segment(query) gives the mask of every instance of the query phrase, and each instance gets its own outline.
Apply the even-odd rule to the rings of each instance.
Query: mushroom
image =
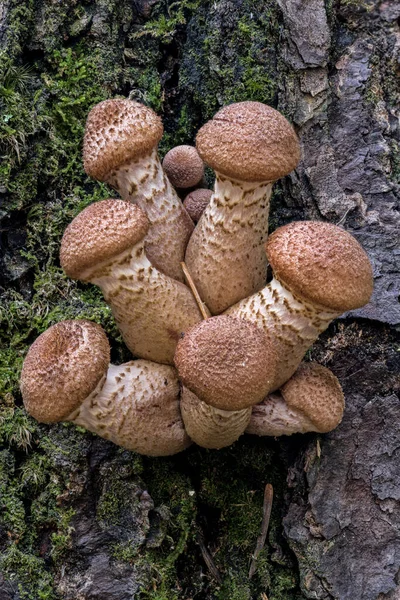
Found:
[[[266,261],[263,247],[268,235],[269,201],[273,182],[286,175],[296,167],[300,157],[299,143],[293,128],[279,112],[264,104],[250,101],[232,104],[223,108],[199,130],[196,140],[196,146],[201,157],[216,173],[214,193],[189,242],[186,252],[185,261],[202,299],[208,306],[212,314],[219,314],[233,304],[262,288],[266,280]]]
[[[262,400],[269,392],[275,378],[276,356],[274,348],[268,337],[250,322],[221,315],[204,320],[187,331],[178,344],[175,355],[175,362],[179,377],[185,387],[182,394],[182,416],[189,435],[197,444],[210,448],[220,448],[233,442],[244,431],[251,413],[251,407]]]
[[[93,283],[99,286],[111,308],[125,343],[134,355],[161,363],[172,364],[177,342],[182,332],[201,320],[202,316],[195,300],[188,287],[158,271],[147,259],[144,249],[144,239],[149,229],[149,222],[144,212],[137,206],[122,200],[109,199],[91,204],[76,217],[67,228],[61,242],[60,260],[65,273],[72,278]]]
[[[209,205],[212,195],[212,191],[208,189],[198,188],[187,195],[184,200],[183,204],[185,208],[192,220],[195,224],[199,221],[205,209]]]
[[[161,456],[174,454],[183,450],[191,444],[185,432],[179,409],[179,384],[174,368],[144,360],[131,361],[122,365],[109,365],[110,349],[105,333],[99,325],[85,320],[59,322],[47,330],[32,344],[24,361],[21,377],[21,390],[26,410],[37,420],[44,423],[71,421],[129,450],[152,456]]]
[[[185,427],[186,432],[193,441],[200,446],[209,449],[220,449],[228,446],[235,442],[245,431],[249,423],[252,413],[251,408],[246,408],[241,410],[229,411],[222,410],[209,405],[201,400],[187,388],[183,386],[181,393],[181,401],[180,405],[182,417]]]
[[[238,303],[226,311],[227,315],[249,320],[271,336],[275,343],[279,358],[273,389],[278,389],[293,375],[307,350],[333,319],[346,311],[361,307],[369,301],[373,287],[372,268],[368,257],[355,238],[338,226],[323,222],[293,222],[276,230],[270,237],[266,245],[266,253],[274,274],[272,281],[262,290]]]
[[[180,263],[184,260],[186,246],[193,229],[193,224],[175,191],[171,185],[163,170],[157,154],[157,145],[163,134],[163,126],[160,118],[149,108],[137,102],[125,99],[105,100],[98,104],[90,111],[86,124],[83,153],[85,170],[87,174],[96,179],[110,184],[121,194],[122,198],[137,204],[147,213],[151,226],[146,239],[146,253],[151,263],[162,272],[171,277],[183,281],[183,275]]]
[[[184,189],[193,187],[197,185],[202,181],[204,174],[204,165],[195,147],[187,145],[181,145],[173,148],[165,155],[162,164],[164,170],[170,182],[175,188]]]
[[[280,390],[266,397],[263,402],[253,407],[250,423],[246,429],[246,433],[262,436],[271,436],[290,435],[294,433],[319,432],[323,433],[331,431],[338,426],[342,419],[344,408],[344,397],[339,381],[330,370],[316,363],[302,363],[296,372]]]

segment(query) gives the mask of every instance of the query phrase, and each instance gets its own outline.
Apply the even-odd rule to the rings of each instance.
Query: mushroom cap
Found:
[[[195,147],[187,145],[181,145],[171,149],[165,156],[163,160],[162,166],[172,185],[177,188],[188,188],[196,186],[201,180],[204,174],[204,165]]]
[[[27,412],[40,422],[48,423],[62,421],[70,415],[96,387],[107,372],[110,359],[110,348],[106,335],[100,326],[92,322],[84,320],[67,320],[54,325],[38,337],[29,350],[23,365],[20,384],[24,403]]]
[[[269,238],[266,244],[266,251],[269,262],[277,279],[295,294],[312,303],[339,313],[360,307],[368,303],[373,289],[373,276],[371,264],[367,255],[355,238],[340,227],[329,223],[313,221],[301,222],[291,223],[276,230]]]
[[[274,181],[290,173],[296,166],[300,159],[300,149],[298,139],[292,127],[283,115],[271,107],[260,102],[246,101],[225,106],[209,121],[199,130],[196,140],[196,147],[203,161],[220,174],[237,180],[248,181]]]
[[[138,243],[145,237],[149,228],[149,221],[146,215],[137,205],[121,200],[108,199],[91,204],[85,208],[69,225],[65,231],[61,242],[60,257],[61,265],[67,275],[75,279],[80,279],[87,270],[114,257]]]
[[[84,138],[83,151],[84,168],[87,174],[97,180],[106,181],[112,172],[119,169],[122,165],[140,158],[150,153],[158,144],[163,134],[163,126],[160,117],[150,108],[137,102],[126,99],[112,99],[101,102],[92,108],[87,119]]]
[[[333,429],[341,422],[344,409],[344,396],[339,382],[335,375],[328,369],[316,363],[302,363],[299,367],[296,372],[280,390],[281,393],[287,405],[291,408],[302,412],[312,421],[318,431],[322,433],[330,431]]]
[[[205,209],[208,205],[211,199],[213,192],[208,189],[198,188],[187,195],[184,200],[183,204],[186,210],[194,223],[197,223],[202,215]]]
[[[220,315],[203,321],[186,331],[183,338],[178,342],[174,360],[180,378],[186,387],[206,403],[223,410],[231,411],[244,409],[257,403],[270,391],[275,376],[276,364],[276,356],[274,346],[265,333],[250,322],[224,315]]]

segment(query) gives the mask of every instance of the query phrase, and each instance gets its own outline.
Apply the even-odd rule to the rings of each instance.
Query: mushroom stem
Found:
[[[152,266],[146,256],[143,240],[130,249],[89,271],[82,273],[81,278],[97,285],[101,288],[107,303],[111,306],[114,317],[125,343],[134,355],[161,363],[172,364],[176,347],[182,333],[201,320],[202,316],[195,300],[189,289],[183,284],[165,275]]]
[[[162,456],[171,455],[181,451],[190,445],[190,441],[185,431],[179,408],[179,384],[175,370],[171,367],[142,360],[138,360],[119,365],[110,365],[106,376],[74,412],[67,416],[65,420],[70,421],[126,449],[150,456]]]
[[[270,436],[291,435],[295,433],[318,432],[323,433],[328,432],[338,426],[342,419],[344,408],[344,397],[339,381],[330,370],[316,363],[302,363],[295,373],[278,392],[268,395],[260,404],[253,407],[251,419],[246,431],[248,433],[263,436]]]
[[[190,273],[185,263],[183,261],[181,264],[185,277],[186,281],[190,288],[196,301],[203,318],[203,319],[207,319],[211,316],[206,304],[202,301],[197,289],[194,283]]]
[[[120,194],[123,199],[137,204],[146,214],[150,222],[150,228],[146,238],[146,253],[151,263],[158,269],[165,274],[180,281],[184,280],[180,263],[183,261],[187,244],[194,228],[193,223],[164,172],[156,148],[150,154],[125,164],[119,169],[111,174],[108,181]]]
[[[246,429],[246,433],[261,436],[270,436],[272,437],[284,435],[288,436],[297,433],[305,433],[315,431],[315,426],[309,418],[302,412],[289,407],[282,396],[278,391],[269,395],[259,404],[253,407],[251,418],[249,423]]]
[[[186,431],[191,439],[197,444],[202,447],[212,449],[219,449],[228,446],[237,440],[244,432],[250,420],[251,414],[251,407],[235,411],[229,411],[218,409],[205,403],[187,388],[183,386],[181,394],[181,412]]]
[[[247,182],[230,179],[216,172],[216,178],[214,192],[190,239],[186,252],[185,260],[201,297],[213,314],[219,314],[234,303],[252,294],[265,284],[267,263],[264,248],[268,233],[269,202],[273,183],[267,182],[261,183]]]
[[[308,349],[318,337],[329,325],[331,321],[339,316],[341,312],[334,312],[314,305],[296,296],[278,280],[274,278],[265,288],[228,309],[224,314],[250,321],[263,330],[273,341],[279,356],[279,364],[273,386],[273,390],[278,389],[293,375]]]

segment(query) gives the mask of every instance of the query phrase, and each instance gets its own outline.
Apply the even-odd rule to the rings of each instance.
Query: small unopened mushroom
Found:
[[[178,344],[175,355],[175,363],[179,376],[185,387],[182,397],[182,414],[188,434],[197,444],[210,448],[220,448],[233,442],[244,431],[251,412],[251,406],[261,401],[270,390],[275,377],[276,357],[274,347],[265,334],[252,324],[245,321],[224,316],[217,316],[203,321],[187,331]]]
[[[158,271],[147,259],[144,249],[144,240],[149,228],[148,218],[140,208],[125,201],[110,199],[91,204],[76,217],[67,228],[61,241],[60,262],[66,274],[72,278],[93,283],[99,286],[110,306],[125,343],[134,355],[161,363],[172,364],[177,342],[181,334],[202,319],[197,303],[188,287]]]
[[[200,219],[204,211],[209,204],[213,193],[211,190],[199,188],[188,194],[185,198],[183,203],[185,208],[190,216],[194,223],[197,223]]]
[[[213,314],[219,314],[236,302],[259,290],[265,284],[267,264],[263,247],[268,235],[268,223],[269,203],[273,182],[291,172],[296,166],[300,158],[299,143],[293,128],[281,114],[272,108],[259,102],[240,102],[223,108],[199,130],[196,140],[196,146],[201,157],[216,173],[214,193],[190,239],[186,252],[185,261],[202,299]]]
[[[292,223],[276,230],[270,237],[266,245],[266,253],[274,274],[273,280],[262,290],[228,309],[225,314],[251,321],[271,336],[275,343],[279,355],[277,374],[273,389],[278,389],[293,375],[307,350],[333,319],[345,312],[365,305],[369,300],[373,287],[372,268],[368,257],[356,239],[338,226],[322,222],[310,221]]]
[[[83,154],[85,170],[92,178],[109,183],[121,194],[122,198],[138,204],[146,213],[151,224],[146,240],[146,253],[151,263],[162,272],[183,282],[183,273],[181,267],[188,241],[193,229],[193,224],[175,191],[171,185],[163,170],[157,154],[157,146],[163,134],[163,126],[160,118],[149,108],[137,102],[125,99],[114,99],[104,101],[96,105],[89,113],[86,125]]]
[[[163,160],[162,165],[169,180],[174,187],[180,189],[184,189],[193,187],[199,184],[203,178],[204,174],[204,165],[195,147],[187,145],[181,145],[173,148],[166,154]]]
[[[280,390],[266,397],[263,402],[253,407],[251,419],[245,432],[261,436],[271,436],[290,435],[295,433],[318,432],[323,433],[331,431],[338,426],[342,419],[344,408],[344,397],[339,381],[330,370],[316,363],[302,363],[292,377]]]
[[[24,361],[21,377],[21,390],[26,410],[37,420],[44,423],[71,421],[127,449],[151,456],[163,456],[180,452],[191,444],[185,431],[179,408],[179,382],[174,368],[144,360],[132,361],[119,366],[109,365],[110,355],[109,343],[101,327],[89,321],[78,320],[61,322],[49,328],[32,344]]]

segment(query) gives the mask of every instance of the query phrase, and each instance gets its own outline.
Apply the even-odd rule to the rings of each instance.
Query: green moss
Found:
[[[54,591],[52,584],[52,579],[51,575],[45,568],[44,561],[38,558],[20,551],[16,546],[12,546],[10,550],[6,556],[0,557],[0,566],[5,576],[8,576],[9,580],[17,583],[18,590],[21,600],[55,600],[57,596]]]
[[[276,67],[272,58],[278,34],[277,6],[272,2],[250,2],[246,0],[241,8],[240,17],[229,15],[219,28],[210,23],[211,18],[221,19],[217,12],[217,4],[210,8],[209,14],[203,6],[198,12],[192,23],[192,38],[185,51],[180,80],[180,84],[191,92],[194,102],[201,110],[204,119],[209,119],[221,105],[244,100],[251,100],[274,103],[277,86]]]

